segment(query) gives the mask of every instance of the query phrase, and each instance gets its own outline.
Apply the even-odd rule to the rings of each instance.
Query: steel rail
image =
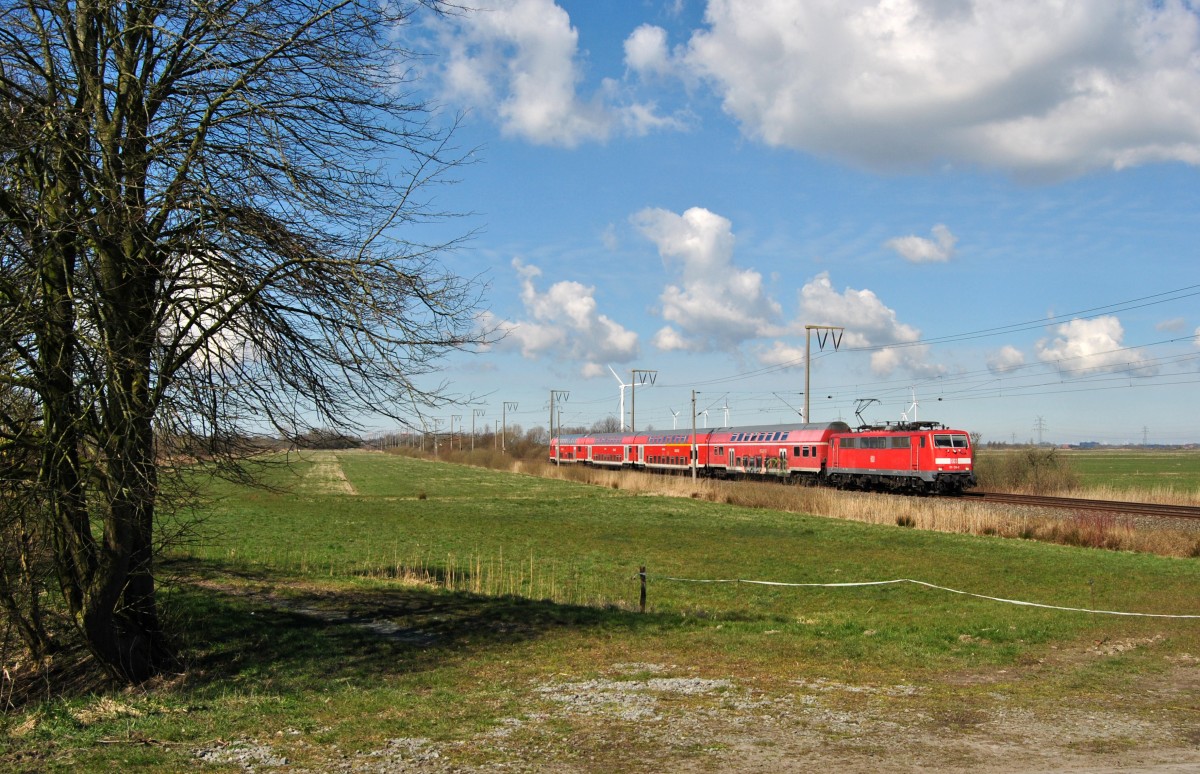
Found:
[[[970,491],[961,496],[982,500],[986,502],[1077,510],[1170,518],[1200,519],[1200,507],[1194,506],[1174,505],[1121,501],[1042,496],[975,491]]]

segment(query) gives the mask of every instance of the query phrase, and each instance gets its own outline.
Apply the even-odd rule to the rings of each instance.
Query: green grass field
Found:
[[[368,752],[437,744],[442,763],[463,767],[507,764],[598,772],[635,760],[669,769],[684,761],[719,761],[733,743],[677,743],[680,727],[634,722],[610,707],[563,714],[556,686],[685,678],[712,687],[711,695],[673,694],[656,705],[657,718],[699,717],[726,730],[742,727],[730,719],[750,702],[789,710],[829,751],[870,756],[869,742],[804,708],[895,718],[918,724],[897,749],[948,728],[969,731],[1018,708],[1039,722],[1061,715],[1061,706],[1160,724],[1176,747],[1198,744],[1195,702],[1145,688],[1200,654],[1200,620],[1107,616],[1017,606],[910,585],[804,588],[671,581],[664,576],[825,584],[910,578],[984,595],[1072,607],[1185,615],[1199,613],[1200,562],[844,522],[677,498],[634,496],[615,490],[366,452],[315,453],[269,472],[273,488],[249,489],[215,482],[194,542],[173,550],[165,564],[164,596],[170,620],[186,633],[187,664],[179,677],[140,693],[57,701],[9,718],[1,767],[45,769],[116,768],[241,770],[285,758],[289,766],[319,770]],[[638,613],[638,566],[648,567],[648,610]],[[1132,733],[1113,744],[1136,751],[1152,741]],[[831,697],[829,685],[851,687]]]
[[[1161,490],[1193,495],[1200,494],[1200,450],[1159,451],[1155,450],[1085,450],[1067,452],[1067,459],[1080,476],[1085,487],[1109,487],[1124,491],[1150,491]]]

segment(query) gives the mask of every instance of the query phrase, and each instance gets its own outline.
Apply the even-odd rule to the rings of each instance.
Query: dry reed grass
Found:
[[[1180,557],[1200,557],[1200,523],[1150,519],[929,497],[898,496],[779,484],[774,482],[692,479],[687,475],[668,475],[612,470],[580,465],[553,465],[541,459],[517,459],[499,452],[479,451],[458,455],[451,461],[534,476],[567,480],[638,494],[689,498],[734,505],[943,532],[1035,540],[1052,543]],[[1083,488],[1067,460],[1055,450],[1031,450],[991,460],[981,474],[981,488],[1003,491],[1105,500],[1133,500],[1131,493],[1108,487]],[[1139,501],[1186,505],[1200,504],[1200,493],[1186,494],[1162,488],[1137,496]]]
[[[700,499],[734,505],[943,532],[1027,539],[1070,545],[1183,557],[1200,557],[1200,530],[1178,522],[1160,522],[1113,515],[986,503],[948,498],[900,496],[751,481],[728,481],[599,469],[583,466],[554,466],[547,463],[509,460],[512,472],[573,481],[640,494]],[[1118,491],[1076,489],[1064,491],[1063,495],[1093,499],[1122,499]],[[1190,504],[1196,500],[1173,493],[1164,493],[1163,501]]]
[[[1092,499],[1137,502],[1157,503],[1161,504],[1191,506],[1200,505],[1200,491],[1182,491],[1166,486],[1158,486],[1136,490],[1122,489],[1111,486],[1093,486],[1086,487],[1078,486],[1066,488],[1053,493],[1059,496]]]

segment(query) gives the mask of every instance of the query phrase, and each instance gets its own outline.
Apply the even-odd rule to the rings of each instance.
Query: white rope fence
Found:
[[[1061,606],[990,596],[941,586],[918,580],[904,578],[878,581],[827,583],[790,583],[758,580],[736,579],[701,579],[651,575],[647,575],[644,570],[638,573],[642,580],[644,601],[644,583],[649,579],[689,583],[716,584],[727,584],[731,583],[783,587],[838,588],[878,586],[907,583],[941,591],[1007,604],[1054,610],[1105,615],[1177,619],[1200,619],[1200,614],[1165,614],[1101,610]]]

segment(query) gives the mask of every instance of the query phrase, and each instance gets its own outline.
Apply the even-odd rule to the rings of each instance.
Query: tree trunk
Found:
[[[29,528],[29,520],[26,513],[18,513],[5,540],[5,548],[16,551],[16,556],[5,560],[5,571],[0,579],[0,606],[10,622],[14,624],[33,661],[38,662],[57,650],[57,645],[45,629],[40,600],[42,585],[46,575],[42,560],[38,556],[39,541]],[[22,511],[33,504],[9,497],[9,504]]]

